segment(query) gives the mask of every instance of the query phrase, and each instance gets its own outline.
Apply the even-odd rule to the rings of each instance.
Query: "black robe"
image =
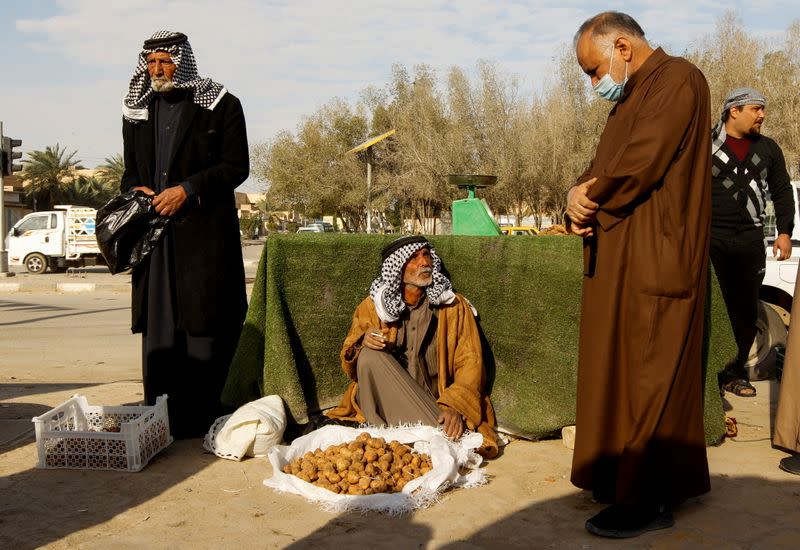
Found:
[[[143,376],[146,403],[153,404],[158,395],[168,393],[171,429],[175,437],[196,437],[202,435],[222,410],[219,399],[238,338],[246,309],[244,274],[233,190],[248,174],[249,162],[243,114],[238,100],[227,93],[213,111],[198,107],[184,94],[171,93],[169,100],[157,99],[150,104],[148,121],[123,124],[126,168],[122,183],[122,190],[145,184],[158,193],[168,186],[183,184],[191,194],[151,256],[133,270],[132,331],[143,333]]]

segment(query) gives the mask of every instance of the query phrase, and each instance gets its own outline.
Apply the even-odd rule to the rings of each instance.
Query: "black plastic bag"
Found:
[[[99,248],[105,259],[112,274],[121,272],[140,264],[157,244],[169,222],[169,218],[158,214],[152,205],[153,197],[141,191],[127,191],[111,200],[98,210],[96,218],[96,236]]]

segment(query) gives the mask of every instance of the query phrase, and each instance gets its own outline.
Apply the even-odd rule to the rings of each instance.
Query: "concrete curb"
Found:
[[[0,293],[13,292],[19,292],[20,288],[20,283],[10,283],[4,282],[0,284]]]
[[[130,277],[122,277],[114,279],[105,275],[101,276],[89,274],[84,278],[68,278],[55,276],[51,278],[46,276],[20,277],[16,280],[0,279],[0,295],[19,293],[31,294],[44,293],[79,294],[96,292],[103,293],[131,293],[131,284]],[[250,269],[246,271],[245,283],[248,289],[252,288],[255,276]],[[258,262],[245,262],[247,267],[254,265]]]
[[[99,292],[121,292],[130,293],[131,289],[131,284],[97,283],[95,286],[95,290]]]
[[[131,293],[131,283],[101,283],[79,282],[41,283],[16,282],[12,283],[4,282],[0,282],[0,295],[18,293],[51,293],[74,294],[92,292],[115,293]],[[246,285],[248,289],[252,287],[253,283],[253,278],[246,278]]]
[[[90,292],[103,292],[126,293],[130,293],[130,284],[126,283],[121,284],[117,283],[90,283],[86,282],[38,283],[0,283],[0,294],[13,293],[21,293],[54,292],[68,294],[72,294]]]
[[[69,293],[88,292],[92,292],[96,290],[96,283],[56,283],[56,291],[60,292]]]

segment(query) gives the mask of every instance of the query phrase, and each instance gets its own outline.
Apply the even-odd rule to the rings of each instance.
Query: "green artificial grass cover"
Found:
[[[504,237],[429,236],[457,290],[465,295],[479,312],[488,382],[500,426],[516,434],[535,439],[555,434],[564,426],[574,423],[578,332],[582,271],[581,241],[577,238],[557,236]],[[223,401],[237,406],[265,395],[281,395],[293,420],[304,421],[309,414],[337,404],[349,381],[340,368],[338,355],[356,305],[367,296],[370,283],[379,271],[381,248],[397,236],[379,235],[316,234],[312,235],[273,235],[266,241],[252,295],[245,325],[223,394]],[[716,374],[735,353],[735,346],[716,278],[707,302],[707,370],[705,390],[705,422],[707,443],[718,443],[725,431],[722,403],[716,386]]]

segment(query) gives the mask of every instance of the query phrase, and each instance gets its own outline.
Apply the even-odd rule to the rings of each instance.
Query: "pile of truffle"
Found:
[[[415,452],[408,446],[395,441],[386,442],[383,438],[373,438],[367,433],[362,433],[353,441],[307,453],[283,467],[283,472],[338,494],[365,495],[400,492],[408,482],[430,471],[432,467],[430,455]]]

